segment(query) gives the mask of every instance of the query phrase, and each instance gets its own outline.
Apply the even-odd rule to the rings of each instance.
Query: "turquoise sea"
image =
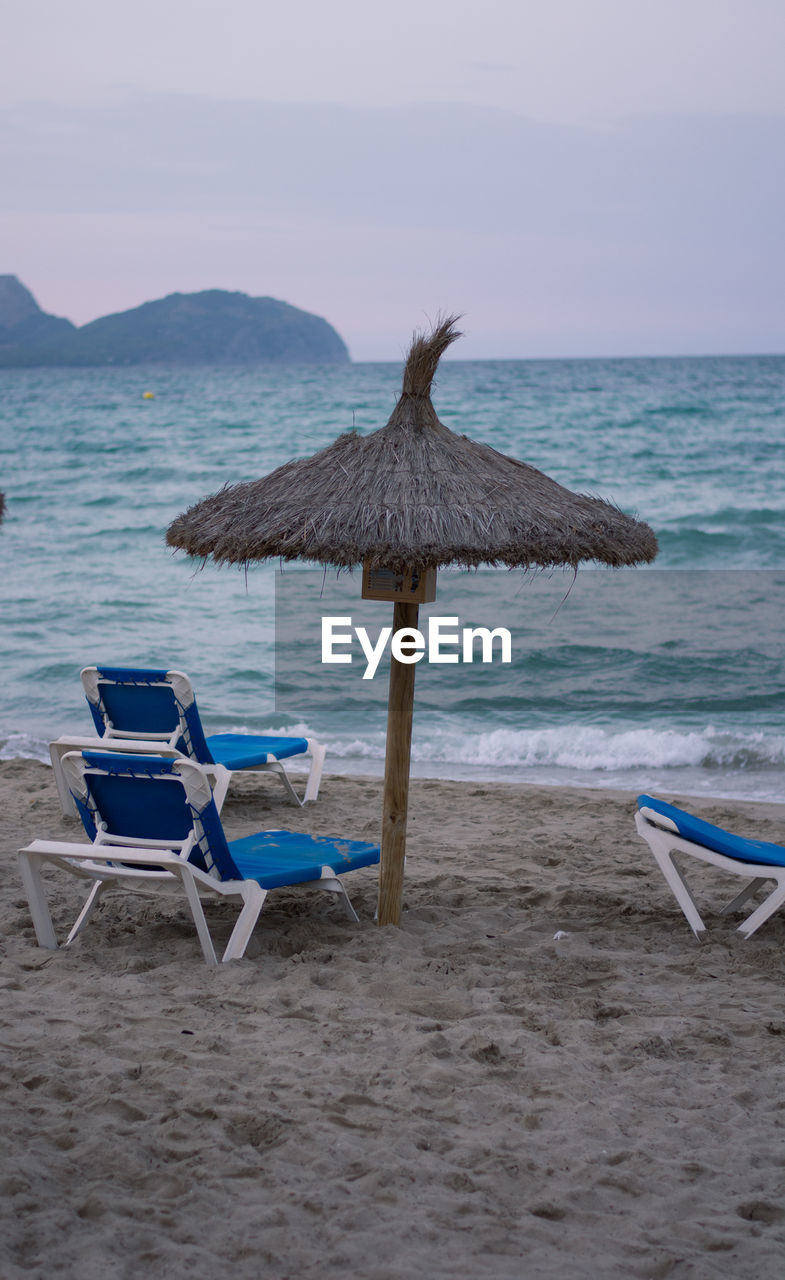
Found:
[[[469,625],[507,625],[513,637],[513,663],[418,667],[413,756],[421,775],[484,778],[785,799],[785,356],[661,359],[447,362],[440,369],[433,401],[444,424],[537,466],[570,488],[606,497],[653,525],[662,550],[652,568],[611,573],[586,566],[577,574],[442,574],[436,609]],[[100,662],[175,667],[190,673],[209,730],[306,728],[328,744],[328,770],[380,772],[385,728],[383,674],[363,682],[361,665],[324,671],[311,628],[320,611],[387,623],[384,605],[362,616],[359,578],[267,565],[242,571],[197,566],[165,548],[164,531],[175,514],[227,483],[261,476],[293,456],[307,456],[353,426],[364,433],[386,423],[400,386],[401,364],[358,364],[327,368],[150,368],[0,371],[0,485],[9,506],[0,533],[0,758],[26,755],[48,760],[47,741],[62,733],[91,731],[78,674],[81,666]]]

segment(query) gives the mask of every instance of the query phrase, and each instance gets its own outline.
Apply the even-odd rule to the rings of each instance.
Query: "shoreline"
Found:
[[[636,775],[634,785],[626,785],[626,779],[618,779],[618,771],[586,771],[592,780],[574,776],[582,771],[564,768],[565,778],[553,778],[554,769],[546,766],[460,765],[413,761],[411,767],[411,780],[441,782],[463,786],[470,785],[544,788],[569,791],[612,791],[636,796],[644,792],[681,804],[721,801],[752,805],[785,804],[785,787],[782,800],[769,795],[751,795],[740,787],[720,789],[693,789],[689,784],[690,777],[696,775],[710,786],[717,771],[687,767],[673,767],[658,771],[642,767],[629,771]],[[327,765],[323,774],[369,781],[382,779],[385,758],[351,759],[343,769],[341,757],[331,756],[328,750]],[[0,752],[0,765],[18,760],[35,762],[51,768],[48,752],[44,759],[42,753],[5,756]],[[300,776],[307,775],[307,768],[294,759],[288,763],[288,771]],[[749,771],[738,770],[730,776],[748,781],[752,775]],[[609,781],[599,777],[601,772],[609,774]],[[523,772],[536,775],[529,778],[520,777]],[[778,776],[782,771],[771,771]]]
[[[710,932],[698,945],[633,824],[633,792],[412,779],[402,928],[374,926],[376,868],[345,877],[361,923],[352,926],[323,895],[277,891],[266,904],[243,961],[208,971],[187,914],[177,904],[110,892],[73,948],[52,953],[36,948],[15,855],[33,837],[78,837],[79,824],[60,815],[51,767],[21,758],[0,763],[0,966],[1,1120],[6,1138],[0,1164],[3,1274],[14,1280],[59,1268],[93,1279],[168,1272],[208,1280],[227,1265],[240,1280],[323,1280],[402,1280],[415,1272],[442,1280],[520,1280],[521,1276],[621,1280],[683,1274],[779,1277],[785,1243],[785,1213],[776,1194],[782,1162],[771,1128],[782,1068],[784,911],[746,942],[712,909],[737,890],[719,877],[695,878]],[[222,814],[230,839],[267,826],[374,839],[381,813],[381,779],[325,774],[318,803],[296,811],[271,777],[235,776]],[[766,839],[783,839],[782,804],[702,798],[688,802],[701,815]],[[73,922],[84,890],[53,869],[53,915],[59,935]],[[219,937],[228,935],[236,910],[220,907],[210,916]]]

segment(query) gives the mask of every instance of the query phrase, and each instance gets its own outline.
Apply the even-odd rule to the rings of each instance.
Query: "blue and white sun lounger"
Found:
[[[347,916],[358,921],[339,876],[347,871],[379,863],[380,846],[360,841],[271,830],[227,841],[204,767],[183,758],[86,751],[65,754],[62,769],[91,843],[36,840],[19,852],[21,871],[39,946],[58,948],[41,873],[42,864],[51,863],[93,884],[85,904],[67,938],[68,946],[87,923],[105,886],[181,891],[187,900],[207,964],[216,965],[216,952],[201,904],[201,898],[235,899],[242,907],[221,959],[241,959],[269,891],[292,886],[324,889],[341,897]]]
[[[666,880],[697,938],[701,939],[706,929],[684,875],[674,860],[674,854],[685,854],[715,866],[721,870],[748,879],[749,883],[720,913],[727,914],[740,908],[768,882],[774,881],[774,887],[760,904],[737,929],[747,939],[785,902],[785,846],[737,836],[664,802],[647,795],[640,795],[635,821],[638,832],[648,844]]]
[[[184,756],[206,766],[213,777],[219,811],[233,771],[271,771],[279,778],[290,800],[298,805],[317,799],[326,748],[311,738],[231,733],[208,735],[204,733],[191,682],[186,674],[175,670],[99,667],[86,667],[80,675],[99,738],[61,737],[49,746],[63,812],[75,816],[75,809],[59,762],[68,751],[85,749],[122,750],[175,757]],[[302,801],[295,791],[282,761],[309,753],[311,765]]]

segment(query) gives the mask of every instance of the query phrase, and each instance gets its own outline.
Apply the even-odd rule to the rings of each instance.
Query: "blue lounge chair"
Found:
[[[185,674],[173,670],[99,667],[86,667],[80,674],[99,739],[62,737],[50,744],[50,754],[64,814],[76,815],[60,762],[68,751],[96,748],[188,757],[206,766],[213,776],[219,811],[232,771],[271,771],[279,778],[290,800],[298,805],[317,799],[326,749],[312,738],[230,733],[209,735],[204,733],[191,682]],[[296,793],[282,761],[307,753],[311,756],[311,765],[302,801]]]
[[[347,916],[358,921],[339,876],[347,871],[379,863],[379,845],[336,837],[319,837],[279,830],[264,831],[237,840],[227,841],[204,767],[184,758],[168,759],[157,756],[86,751],[65,754],[61,765],[91,843],[36,840],[19,852],[21,871],[39,946],[58,948],[41,875],[42,864],[50,863],[93,883],[90,892],[65,944],[71,943],[88,921],[105,885],[181,889],[189,905],[207,964],[216,965],[216,953],[201,904],[202,896],[240,900],[242,908],[221,959],[241,959],[268,893],[274,888],[296,886],[324,889],[341,897]]]
[[[701,940],[706,929],[684,875],[674,860],[674,854],[684,854],[713,865],[723,871],[746,878],[748,883],[720,914],[726,914],[739,909],[768,882],[774,881],[774,887],[760,904],[739,926],[738,930],[747,939],[785,902],[785,846],[737,836],[694,816],[683,810],[647,795],[640,795],[635,827],[648,844],[664,876],[696,937]]]

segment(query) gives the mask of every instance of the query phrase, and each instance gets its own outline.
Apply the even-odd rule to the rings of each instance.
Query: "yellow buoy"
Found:
[[[146,391],[142,394],[144,399],[153,399],[155,394],[151,391]]]

